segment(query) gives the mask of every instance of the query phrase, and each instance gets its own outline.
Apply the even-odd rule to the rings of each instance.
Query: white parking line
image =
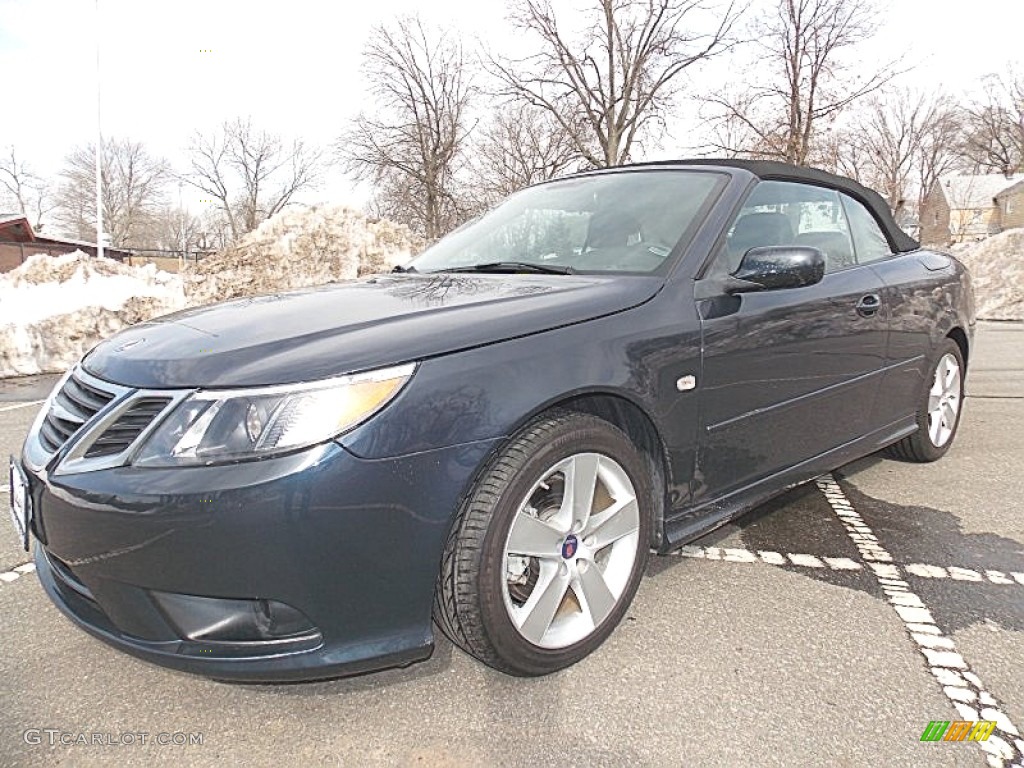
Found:
[[[1024,585],[1024,572],[1009,572],[987,569],[983,572],[965,568],[953,567],[946,568],[918,563],[913,563],[905,566],[905,570],[911,574],[922,578],[941,579],[948,578],[954,580],[973,582],[985,581],[996,584],[1006,585],[1017,584]]]
[[[1019,732],[994,697],[985,688],[978,676],[970,671],[969,665],[957,651],[953,640],[945,636],[922,600],[909,589],[909,584],[902,579],[901,567],[893,563],[891,555],[881,546],[831,475],[817,479],[817,484],[873,572],[905,626],[946,695],[963,719],[973,721],[983,720],[996,722],[996,731],[985,741],[975,742],[987,755],[987,763],[994,768],[1024,765],[1024,743]],[[963,580],[982,581],[981,573],[970,571],[974,575]],[[954,568],[946,571],[953,579]],[[938,571],[929,571],[931,578]],[[963,573],[969,569],[954,569]]]
[[[690,545],[670,553],[689,558],[748,563],[761,563],[780,566],[794,566],[812,568],[825,568],[835,571],[861,571],[864,565],[846,557],[834,557],[796,553],[784,553],[761,550],[755,552],[739,548],[698,547]],[[980,582],[999,585],[1024,585],[1024,572],[1006,572],[988,569],[980,571],[952,566],[946,567],[914,563],[902,567],[908,574],[922,578],[937,579],[946,578],[968,582]],[[877,543],[870,553],[877,556],[879,550]]]
[[[834,478],[826,474],[817,484],[866,563],[849,558],[726,547],[685,546],[674,552],[682,557],[740,563],[846,571],[869,571],[880,585],[947,697],[964,720],[994,720],[998,732],[977,744],[987,755],[987,763],[995,768],[1024,768],[1024,740],[1016,727],[957,650],[954,643],[937,625],[926,605],[911,589],[904,575],[928,579],[949,579],[962,582],[1007,585],[1024,585],[1024,572],[1006,572],[989,569],[983,571],[953,566],[946,567],[915,563],[904,565],[896,564],[851,504]],[[0,574],[0,584],[9,584],[36,570],[33,562],[26,562]]]
[[[8,571],[0,573],[0,583],[8,584],[17,580],[22,576],[26,575],[35,571],[35,566],[33,562],[28,562],[19,565]]]
[[[0,407],[0,412],[4,412],[18,409],[28,407],[42,403],[45,400],[37,400],[33,401],[25,402],[3,407]]]

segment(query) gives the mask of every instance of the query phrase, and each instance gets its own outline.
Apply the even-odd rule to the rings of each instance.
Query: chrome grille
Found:
[[[85,458],[115,455],[127,450],[139,436],[172,400],[167,397],[141,397],[131,402],[127,409],[122,412],[113,423],[102,432],[91,444],[84,454]]]
[[[135,389],[96,378],[77,364],[64,378],[41,411],[25,444],[23,459],[30,468],[41,471],[56,455],[61,454],[56,466],[49,468],[56,475],[87,472],[125,465],[130,461],[133,451],[146,440],[164,416],[193,391]]]
[[[91,419],[116,396],[116,392],[103,389],[96,382],[87,382],[77,367],[66,380],[63,386],[51,402],[49,410],[40,426],[39,438],[44,448],[51,453],[56,452],[81,429],[83,425]]]

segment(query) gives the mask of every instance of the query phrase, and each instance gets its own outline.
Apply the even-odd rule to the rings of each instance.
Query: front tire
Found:
[[[446,547],[435,598],[435,617],[442,631],[456,644],[485,663],[504,672],[526,676],[544,675],[568,667],[591,653],[609,636],[630,605],[646,566],[651,538],[651,482],[643,457],[620,429],[591,415],[561,411],[542,416],[524,428],[489,464],[460,508]]]
[[[887,448],[888,454],[898,459],[920,463],[932,462],[944,456],[952,444],[957,431],[963,407],[965,366],[961,350],[953,340],[947,338],[937,347],[917,413],[918,431]]]

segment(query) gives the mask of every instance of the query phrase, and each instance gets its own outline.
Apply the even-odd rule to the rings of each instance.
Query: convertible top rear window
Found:
[[[421,272],[471,268],[475,265],[513,264],[563,268],[579,272],[653,273],[667,266],[671,252],[691,232],[705,208],[727,179],[723,174],[697,171],[649,170],[576,177],[529,188],[512,196],[481,217],[455,231],[424,252],[411,266]]]

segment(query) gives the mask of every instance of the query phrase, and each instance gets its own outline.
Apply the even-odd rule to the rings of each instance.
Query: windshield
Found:
[[[455,270],[486,270],[572,272],[655,272],[666,263],[671,252],[696,221],[699,212],[726,177],[720,174],[694,171],[653,170],[589,176],[548,183],[518,192],[484,215],[449,234],[408,265],[419,272]]]

